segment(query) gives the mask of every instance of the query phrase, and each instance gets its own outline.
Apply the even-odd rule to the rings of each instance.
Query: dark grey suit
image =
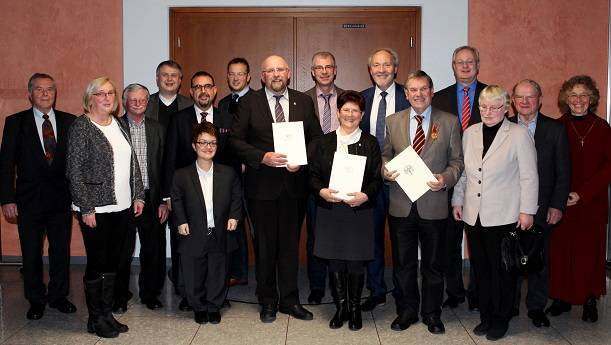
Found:
[[[169,121],[169,116],[160,116],[159,111],[159,93],[157,92],[150,95],[147,108],[145,112],[145,116],[156,120],[162,125],[164,129],[167,128]],[[180,94],[177,94],[176,103],[177,101],[177,111],[180,111],[188,107],[193,105],[193,101],[188,97],[184,96]]]

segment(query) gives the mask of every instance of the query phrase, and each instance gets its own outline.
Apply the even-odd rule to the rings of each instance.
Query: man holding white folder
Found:
[[[391,329],[399,331],[404,330],[417,321],[419,312],[430,333],[437,334],[444,333],[445,329],[440,317],[443,298],[443,259],[448,197],[447,189],[452,187],[457,182],[464,167],[459,124],[456,116],[431,107],[433,92],[433,81],[424,71],[417,71],[409,74],[404,92],[412,107],[389,116],[386,120],[386,135],[383,153],[383,164],[387,163],[406,149],[411,146],[433,174],[437,181],[426,182],[430,189],[416,200],[411,200],[397,182],[390,184],[389,224],[393,256],[393,280],[395,287],[393,293],[396,304],[398,317],[391,323]],[[403,170],[392,170],[384,169],[384,178],[393,182],[400,174],[411,174],[414,170],[410,162],[405,162]],[[422,307],[420,311],[420,295],[417,282],[418,264],[418,243],[421,247]]]

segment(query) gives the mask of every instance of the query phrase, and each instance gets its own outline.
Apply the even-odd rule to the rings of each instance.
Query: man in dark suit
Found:
[[[278,301],[280,305],[279,311],[302,320],[311,320],[314,316],[300,305],[297,282],[299,233],[305,211],[307,188],[305,168],[288,164],[286,155],[274,151],[272,123],[302,121],[306,145],[323,134],[314,111],[314,106],[310,97],[287,87],[291,72],[285,59],[272,54],[263,61],[261,78],[265,87],[246,96],[239,102],[237,114],[233,122],[230,140],[232,150],[246,166],[245,179],[245,192],[249,210],[254,229],[254,242],[256,257],[257,296],[261,305],[260,318],[262,322],[273,322],[276,318]]]
[[[249,85],[251,79],[249,63],[246,59],[238,57],[229,61],[227,68],[227,84],[232,92],[219,101],[218,106],[221,112],[228,113],[233,117],[236,113],[238,103],[243,96],[252,92],[252,90]],[[240,222],[234,234],[238,243],[238,249],[229,255],[229,286],[248,284],[248,246],[244,226],[244,222]],[[238,175],[242,175],[241,163],[236,164]]]
[[[227,138],[231,124],[232,118],[230,114],[221,112],[216,108],[212,106],[217,93],[217,89],[213,76],[206,71],[198,71],[192,76],[191,81],[190,93],[194,103],[191,107],[186,108],[171,116],[167,129],[164,153],[164,185],[163,190],[164,198],[169,196],[171,189],[173,175],[176,170],[192,164],[197,157],[192,147],[192,133],[195,126],[203,121],[212,122],[219,132],[215,162],[232,165],[234,161],[227,151]],[[172,267],[179,267],[178,259],[175,223],[171,235]],[[181,284],[178,271],[173,269],[174,281],[177,291],[183,298],[179,306],[182,311],[191,309],[179,288]]]
[[[176,62],[172,60],[162,61],[157,67],[156,72],[156,81],[159,91],[150,96],[145,114],[145,116],[156,120],[161,123],[164,129],[167,128],[171,115],[192,105],[192,100],[178,93],[180,88],[183,75],[181,66]]]
[[[28,319],[35,320],[40,319],[43,315],[46,303],[64,313],[72,313],[76,311],[75,306],[67,300],[69,289],[70,244],[72,219],[70,208],[71,200],[65,175],[65,164],[68,130],[75,116],[53,108],[56,97],[56,83],[50,75],[35,72],[28,81],[28,97],[32,105],[30,109],[11,115],[6,119],[0,152],[0,196],[3,214],[7,220],[17,221],[23,264],[24,291],[26,299],[31,303],[26,315]],[[43,267],[42,256],[45,234],[49,243],[49,277],[48,290],[43,281]]]
[[[140,298],[142,303],[152,310],[161,308],[162,304],[158,298],[165,281],[166,259],[166,246],[165,227],[169,212],[166,202],[161,199],[161,188],[162,158],[165,135],[163,128],[157,121],[144,115],[149,97],[149,90],[141,84],[130,84],[123,91],[123,103],[126,114],[119,119],[119,123],[129,135],[139,163],[145,192],[145,207],[141,216],[135,219],[135,227],[126,242],[115,284],[115,304],[112,311],[122,313],[127,310],[127,303],[132,295],[129,289],[130,268],[135,245],[137,228],[141,246],[139,255],[141,268],[138,281]]]
[[[457,116],[461,125],[461,133],[470,125],[481,122],[479,107],[479,94],[487,85],[477,80],[480,65],[479,54],[476,48],[469,46],[461,46],[454,50],[452,58],[452,67],[456,83],[436,92],[433,101],[433,106],[444,111]],[[446,257],[445,272],[446,290],[448,297],[442,306],[454,308],[465,301],[465,290],[463,282],[463,268],[462,248],[464,227],[463,222],[454,220],[450,211],[446,240]],[[472,311],[478,307],[474,276],[472,267],[470,271],[469,296],[469,307]]]
[[[544,267],[540,272],[528,274],[528,290],[526,301],[528,316],[536,327],[550,327],[550,322],[544,312],[548,297],[548,272],[547,265],[548,241],[553,228],[562,218],[570,189],[570,152],[566,130],[562,123],[546,116],[539,112],[542,96],[541,88],[538,83],[532,80],[526,79],[519,82],[513,87],[512,102],[517,114],[511,120],[525,127],[534,138],[537,154],[537,161],[539,181],[538,208],[535,218],[535,227],[543,233],[544,250],[543,255],[545,259]],[[520,291],[523,279],[519,279],[516,300],[516,309],[519,309]]]
[[[386,124],[386,136],[382,162],[387,163],[411,145],[437,179],[428,183],[430,189],[417,200],[411,200],[399,185],[394,182],[390,184],[389,224],[393,253],[393,280],[395,287],[393,292],[398,315],[391,325],[392,330],[403,331],[417,321],[419,311],[430,333],[438,334],[446,332],[440,317],[443,298],[443,249],[445,245],[446,219],[448,215],[448,195],[447,188],[455,185],[460,177],[464,166],[463,162],[462,145],[458,121],[455,116],[432,107],[433,85],[431,78],[423,70],[409,73],[404,91],[412,107],[388,117]],[[421,250],[420,270],[422,277],[422,306],[420,310],[420,295],[418,287],[418,259],[419,245]],[[394,181],[401,172],[385,170],[384,177],[390,181]]]
[[[334,131],[338,128],[339,124],[337,113],[337,98],[344,90],[336,86],[334,82],[336,77],[337,69],[335,58],[331,52],[316,52],[312,58],[311,75],[316,85],[305,92],[313,101],[316,115],[324,134]],[[314,195],[309,195],[307,203],[306,223],[307,227],[307,264],[310,292],[308,298],[308,302],[315,305],[320,304],[324,296],[327,268],[325,262],[313,255],[313,251],[315,239],[314,225],[316,221],[316,204]]]
[[[360,126],[362,130],[375,136],[382,151],[384,143],[386,117],[409,107],[409,103],[406,99],[403,86],[395,82],[396,75],[399,67],[399,58],[397,53],[388,47],[372,51],[368,59],[368,63],[370,75],[375,85],[361,92],[366,101],[365,112]],[[386,304],[386,286],[384,276],[384,237],[389,199],[389,190],[388,185],[384,184],[377,198],[374,214],[374,259],[367,266],[367,287],[371,294],[361,306],[363,311],[372,311],[377,305]]]

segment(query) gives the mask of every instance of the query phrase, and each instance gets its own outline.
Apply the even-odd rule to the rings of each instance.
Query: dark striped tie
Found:
[[[56,145],[56,140],[53,128],[51,123],[47,114],[43,114],[43,118],[44,120],[42,126],[43,141],[44,145],[45,154],[48,164],[52,164],[54,156]]]
[[[276,122],[285,122],[285,118],[284,113],[282,107],[280,103],[280,99],[284,96],[282,95],[274,95],[275,99],[276,97],[275,112],[275,118]]]
[[[416,129],[416,133],[415,138],[412,145],[417,154],[420,155],[420,154],[425,143],[425,137],[424,132],[422,126],[423,117],[420,115],[416,115],[415,118],[417,120],[418,124]]]
[[[322,119],[323,121],[322,125],[322,129],[325,135],[331,131],[331,113],[330,102],[330,98],[333,94],[321,94],[321,95],[324,99],[325,102],[324,107]]]

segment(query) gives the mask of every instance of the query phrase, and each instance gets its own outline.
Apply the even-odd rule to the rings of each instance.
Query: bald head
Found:
[[[283,57],[276,55],[271,55],[262,62],[261,68],[262,70],[261,79],[267,89],[276,94],[283,94],[288,85],[288,82],[291,76],[291,72],[287,62]]]

